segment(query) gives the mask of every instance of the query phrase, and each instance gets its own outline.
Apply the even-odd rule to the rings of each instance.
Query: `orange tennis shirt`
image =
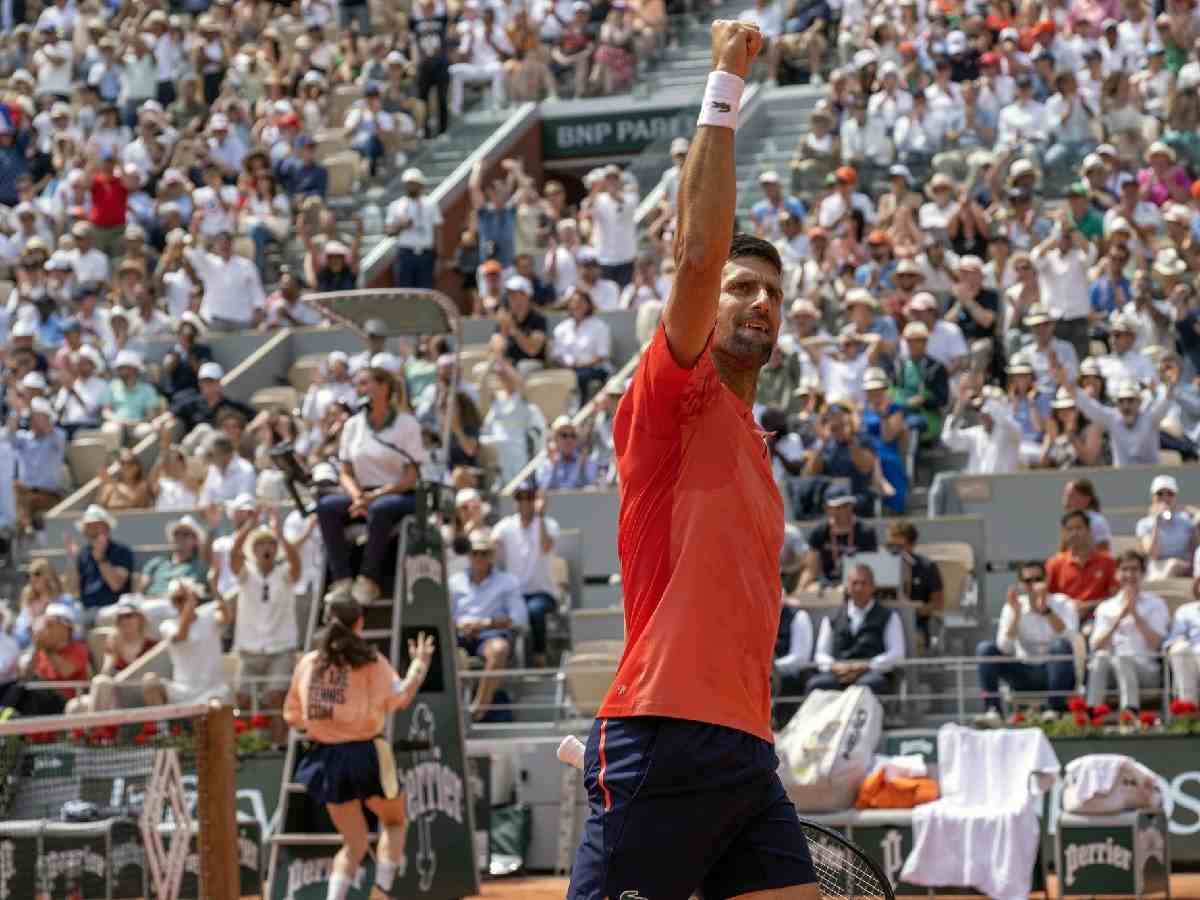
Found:
[[[748,407],[720,382],[711,354],[711,342],[691,370],[676,364],[660,325],[614,415],[613,436],[620,477],[618,544],[623,586],[626,647],[599,717],[664,716],[728,726],[770,741],[770,677],[781,604],[779,563],[784,531],[784,507],[772,475],[764,438]]]

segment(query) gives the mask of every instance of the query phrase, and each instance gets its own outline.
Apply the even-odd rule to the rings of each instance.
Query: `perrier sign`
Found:
[[[641,108],[635,106],[617,111],[583,115],[545,118],[542,123],[543,158],[549,160],[635,154],[652,144],[693,133],[698,112],[698,105]]]

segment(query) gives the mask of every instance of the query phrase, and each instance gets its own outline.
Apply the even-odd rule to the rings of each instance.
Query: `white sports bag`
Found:
[[[780,761],[780,777],[798,811],[821,812],[853,808],[860,787],[867,775],[882,734],[883,712],[881,704],[870,689],[853,685],[844,691],[812,691],[777,738],[776,746]]]
[[[1131,757],[1115,754],[1091,754],[1073,760],[1066,766],[1061,806],[1065,812],[1088,815],[1108,815],[1136,809],[1161,809],[1166,786],[1161,777]]]

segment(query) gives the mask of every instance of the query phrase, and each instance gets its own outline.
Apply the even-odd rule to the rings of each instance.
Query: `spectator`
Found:
[[[147,617],[139,604],[137,595],[127,594],[120,598],[114,611],[115,632],[106,638],[100,670],[92,679],[88,696],[81,699],[79,712],[100,712],[114,708],[117,704],[113,678],[155,647],[158,642],[150,635]]]
[[[575,257],[578,268],[578,276],[575,283],[574,292],[585,292],[591,300],[595,310],[610,311],[620,307],[620,289],[615,282],[601,276],[601,268],[595,251],[585,247],[578,251]],[[565,296],[564,305],[569,306],[572,291],[568,291]]]
[[[877,459],[868,441],[857,434],[852,413],[847,401],[835,400],[820,414],[816,438],[806,449],[805,479],[793,497],[793,503],[799,517],[810,516],[824,507],[832,479],[849,479],[851,493],[860,515],[871,515],[874,509],[873,481],[875,474]]]
[[[1200,601],[1193,601],[1180,607],[1175,611],[1170,632],[1164,642],[1164,648],[1170,666],[1177,699],[1183,702],[1196,704],[1199,699],[1200,671],[1197,658],[1200,653]]]
[[[1146,151],[1147,166],[1137,173],[1137,182],[1140,188],[1142,197],[1161,208],[1170,201],[1185,203],[1189,202],[1191,181],[1183,167],[1177,164],[1176,152],[1168,145],[1160,141],[1155,141]]]
[[[892,397],[903,410],[903,420],[906,427],[917,434],[923,443],[935,443],[941,435],[944,413],[949,400],[949,378],[945,366],[927,352],[930,340],[929,328],[922,322],[910,322],[904,329],[903,335],[907,356],[900,363],[896,383],[892,390]]]
[[[1040,304],[1029,307],[1023,322],[1033,335],[1033,343],[1023,348],[1020,355],[1032,368],[1039,400],[1042,404],[1048,404],[1057,392],[1056,371],[1060,366],[1065,369],[1069,378],[1075,379],[1079,368],[1079,359],[1072,344],[1065,340],[1054,337],[1056,325],[1048,309]]]
[[[153,705],[206,702],[213,699],[228,702],[230,693],[224,674],[221,633],[229,620],[228,611],[222,598],[203,603],[204,590],[201,584],[189,579],[174,579],[168,587],[167,598],[178,615],[160,625],[160,634],[167,643],[172,670],[171,680],[163,681],[156,673],[147,673],[142,684],[145,703]]]
[[[500,483],[509,483],[530,460],[530,446],[541,446],[547,424],[540,409],[525,397],[523,383],[518,372],[502,355],[492,352],[492,370],[499,382],[482,424],[479,441],[494,448],[498,458]]]
[[[43,514],[58,504],[63,496],[60,484],[60,473],[65,462],[66,442],[64,433],[53,424],[53,410],[49,402],[39,397],[30,401],[28,429],[17,430],[17,416],[10,412],[7,433],[8,442],[12,448],[16,463],[14,484],[17,504],[17,524],[24,531],[31,529],[41,530]]]
[[[1054,322],[1054,335],[1068,342],[1074,347],[1077,360],[1088,355],[1088,335],[1091,307],[1090,303],[1088,270],[1096,259],[1096,250],[1084,234],[1073,226],[1064,212],[1049,236],[1032,250],[1030,255],[1039,276],[1041,298]]]
[[[527,609],[516,577],[495,567],[492,536],[484,529],[477,528],[470,535],[470,560],[468,570],[452,576],[447,585],[450,605],[458,635],[458,644],[469,656],[481,658],[486,673],[506,668],[511,653],[515,632],[524,631],[529,625]],[[498,686],[498,678],[492,676],[481,678],[470,706],[472,721],[481,721],[492,712],[492,702]]]
[[[516,489],[513,496],[517,511],[499,521],[492,531],[493,543],[499,553],[500,566],[516,578],[527,608],[531,639],[532,665],[546,666],[547,641],[546,616],[557,608],[556,595],[559,589],[554,583],[550,563],[559,533],[558,522],[546,515],[546,499],[532,483],[527,482]]]
[[[809,533],[807,541],[809,549],[798,590],[812,590],[841,583],[844,576],[844,561],[859,552],[870,553],[878,551],[878,541],[874,530],[856,518],[854,497],[841,486],[835,486],[826,491],[824,503],[826,520]]]
[[[611,373],[611,333],[607,323],[595,315],[596,307],[593,298],[582,285],[570,295],[567,301],[568,316],[556,325],[553,332],[552,356],[559,365],[575,370],[580,402],[586,402],[598,385],[606,381]]]
[[[342,491],[327,494],[320,499],[317,510],[323,542],[327,550],[331,577],[330,594],[338,598],[352,592],[358,602],[367,604],[380,597],[388,549],[394,528],[415,509],[414,489],[419,477],[418,468],[427,458],[418,421],[409,410],[404,383],[380,367],[361,370],[355,377],[355,386],[368,405],[347,421],[341,431],[338,453]],[[345,528],[353,519],[366,519],[368,539],[358,579],[352,579],[351,550]]]
[[[1093,483],[1090,479],[1080,478],[1068,482],[1064,485],[1063,498],[1063,511],[1083,510],[1088,517],[1093,544],[1097,550],[1110,551],[1112,537],[1111,530],[1106,518],[1100,511],[1100,501]]]
[[[504,341],[504,357],[520,372],[527,373],[546,366],[549,328],[546,317],[531,305],[533,288],[528,278],[515,274],[507,280],[504,305],[496,312],[497,332]]]
[[[978,665],[987,721],[999,723],[1001,715],[1000,681],[1006,682],[1014,692],[1047,692],[1046,706],[1056,714],[1065,711],[1068,698],[1075,688],[1075,668],[1071,638],[1079,629],[1077,612],[1069,597],[1048,591],[1045,567],[1036,562],[1022,565],[1018,584],[1009,587],[994,641],[981,641],[975,655],[984,659]],[[1069,657],[1065,659],[1041,660],[1046,656]]]
[[[1108,432],[1114,465],[1118,467],[1141,464],[1156,465],[1159,458],[1159,428],[1171,405],[1175,384],[1169,383],[1157,390],[1150,403],[1144,406],[1137,384],[1131,381],[1124,381],[1116,391],[1117,409],[1099,404],[1085,391],[1080,393],[1073,382],[1067,378],[1065,372],[1060,372],[1060,383],[1066,392],[1074,398],[1080,412]]]
[[[934,562],[916,550],[919,533],[917,529],[909,520],[898,520],[889,524],[884,547],[890,552],[899,556],[901,561],[902,583],[901,597],[917,605],[914,611],[920,652],[927,652],[932,645],[931,622],[935,617],[940,619],[944,603],[944,589],[940,570]]]
[[[163,357],[162,366],[163,374],[160,380],[160,387],[169,400],[184,391],[198,389],[199,383],[198,374],[201,367],[212,359],[212,351],[208,345],[200,342],[200,338],[207,333],[202,321],[194,312],[186,311],[179,316],[177,331],[177,341]]]
[[[999,313],[999,296],[996,291],[983,286],[983,263],[978,256],[966,255],[959,258],[958,281],[949,289],[953,300],[945,315],[946,319],[957,325],[969,346],[974,348],[977,342],[986,342],[991,356],[992,374],[1000,375],[1003,360],[997,340],[1000,328]]]
[[[965,377],[961,382],[955,408],[944,424],[941,439],[949,449],[969,454],[965,472],[973,474],[1000,474],[1014,472],[1018,467],[1018,456],[1021,432],[1001,389],[985,387],[971,402],[978,413],[978,425],[964,426],[965,408],[973,393],[972,381]]]
[[[34,629],[34,652],[29,659],[26,672],[29,681],[52,681],[81,682],[88,681],[93,673],[87,644],[75,636],[76,623],[71,607],[51,602],[36,623]],[[75,698],[78,692],[73,688],[59,688],[52,690],[36,690],[27,695],[28,705],[21,710],[26,714],[47,715],[63,713],[67,702]]]
[[[618,166],[610,165],[603,170],[603,176],[593,181],[590,196],[582,203],[580,219],[592,223],[592,239],[602,278],[614,282],[619,289],[624,288],[632,279],[637,246],[636,239],[637,229],[634,218],[638,204],[636,183],[626,178]],[[605,309],[615,308],[615,303],[611,306],[601,306]]]
[[[116,375],[109,383],[102,405],[103,429],[107,432],[116,435],[121,443],[126,443],[126,438],[140,439],[154,431],[152,421],[163,408],[162,397],[144,377],[144,365],[141,355],[131,350],[122,350],[116,356],[113,367]]]
[[[188,392],[180,394],[173,402],[173,413],[182,420],[185,430],[190,433],[200,425],[215,426],[224,413],[231,412],[239,414],[247,421],[253,419],[256,413],[254,408],[225,394],[222,383],[225,373],[220,364],[210,361],[201,365],[197,371],[198,395]]]
[[[437,203],[423,194],[426,182],[423,173],[418,169],[410,167],[404,171],[401,178],[406,195],[392,202],[387,209],[386,224],[387,232],[395,237],[398,249],[393,268],[393,279],[397,287],[427,288],[431,290],[434,286],[439,229],[442,224],[442,215]]]
[[[1151,504],[1148,514],[1137,522],[1135,532],[1141,544],[1141,549],[1147,560],[1147,577],[1152,580],[1176,577],[1189,577],[1192,573],[1192,560],[1197,548],[1197,524],[1188,512],[1176,508],[1178,484],[1174,477],[1167,475],[1157,475],[1151,483]]]
[[[244,708],[253,701],[243,686],[253,679],[258,708],[273,710],[282,707],[301,642],[296,612],[296,587],[302,575],[301,559],[296,546],[285,538],[280,514],[276,510],[271,513],[271,526],[252,528],[252,520],[244,523],[236,533],[229,560],[232,573],[239,585],[239,600],[232,609],[234,624],[233,648],[241,662],[240,703]],[[271,742],[278,747],[286,741],[287,731],[281,718],[271,716]]]
[[[1103,702],[1113,678],[1117,682],[1122,710],[1131,710],[1136,714],[1141,707],[1141,690],[1158,687],[1162,682],[1161,666],[1156,656],[1169,629],[1171,613],[1162,597],[1142,591],[1146,568],[1146,557],[1135,549],[1121,554],[1118,567],[1119,591],[1096,608],[1094,625],[1090,638],[1090,656],[1088,666],[1088,705],[1093,707]]]
[[[116,525],[116,519],[102,507],[94,504],[88,506],[79,521],[78,526],[87,543],[82,549],[73,537],[66,538],[67,555],[75,559],[80,602],[84,609],[84,623],[91,624],[100,609],[116,602],[120,595],[130,590],[134,568],[134,554],[129,547],[112,540],[112,532]]]
[[[906,309],[911,324],[915,321],[925,325],[928,332],[926,354],[941,363],[949,377],[956,376],[966,368],[969,351],[961,330],[957,325],[941,317],[939,304],[932,294],[924,290],[914,294]],[[910,356],[907,339],[901,350],[901,357]],[[898,278],[903,270],[903,262],[897,272]],[[949,399],[948,388],[945,404]]]
[[[249,330],[259,325],[265,314],[265,298],[260,275],[252,261],[233,254],[232,232],[223,225],[210,235],[210,252],[190,246],[182,252],[203,285],[200,313],[211,330],[222,332]],[[203,209],[198,209],[193,218],[192,234],[195,240],[199,241],[206,218]]]
[[[1117,589],[1116,564],[1113,558],[1107,551],[1099,549],[1094,544],[1089,519],[1083,510],[1073,510],[1064,514],[1061,519],[1063,549],[1048,559],[1045,566],[1050,594],[1065,594],[1076,603],[1080,623],[1089,623],[1097,604],[1111,595]]]
[[[138,592],[149,597],[157,598],[165,597],[170,583],[177,578],[189,578],[201,584],[208,582],[208,536],[204,528],[189,514],[166,525],[167,538],[172,547],[169,553],[154,557],[149,560],[135,578]]]
[[[111,511],[134,509],[147,509],[152,505],[153,499],[151,486],[145,474],[141,461],[131,449],[125,448],[117,453],[117,468],[115,479],[109,465],[101,467],[99,475],[101,485],[97,499],[100,505]]]
[[[883,505],[893,512],[902,515],[905,509],[909,485],[903,446],[908,438],[903,408],[891,398],[889,391],[891,384],[885,372],[880,369],[868,369],[864,377],[864,389],[866,398],[861,417],[865,436],[870,440],[878,464],[875,489],[882,497]]]
[[[751,207],[750,218],[753,224],[755,235],[773,242],[780,240],[783,236],[781,218],[785,213],[802,224],[806,211],[804,204],[797,197],[785,195],[779,175],[772,169],[759,174],[758,182],[765,196]]]
[[[548,448],[546,458],[539,467],[536,476],[537,486],[541,491],[562,490],[576,490],[598,486],[598,464],[588,448],[579,446],[579,433],[569,417],[561,415],[553,422],[551,430],[552,445]]]
[[[83,612],[78,602],[69,592],[65,591],[58,574],[51,562],[44,557],[34,559],[29,565],[28,580],[20,592],[17,617],[11,628],[11,634],[21,649],[29,647],[33,639],[35,624],[51,604],[62,604],[72,611],[77,637],[82,637]]]
[[[438,122],[436,134],[441,135],[449,126],[448,108],[450,83],[449,67],[450,43],[450,19],[445,7],[436,5],[435,0],[419,0],[411,13],[409,27],[414,37],[412,45],[416,51],[416,97],[426,106],[425,135],[428,139],[434,136],[431,94],[436,88],[438,99]]]
[[[347,114],[344,124],[345,130],[351,140],[351,146],[363,159],[372,178],[377,175],[380,161],[386,153],[384,139],[393,135],[411,136],[416,128],[406,113],[400,112],[395,115],[383,109],[381,87],[372,81],[363,87],[363,99],[356,102]]]
[[[256,472],[253,465],[237,453],[237,448],[226,434],[216,433],[208,439],[205,453],[209,463],[200,494],[200,505],[204,507],[215,507],[233,500],[242,494],[255,494]]]
[[[314,196],[324,200],[328,189],[328,168],[316,161],[316,147],[313,138],[308,135],[298,135],[294,142],[297,153],[286,157],[280,161],[277,168],[280,183],[286,192],[298,200],[310,196]]]
[[[319,293],[352,290],[358,286],[358,252],[340,241],[331,240],[324,243],[320,256],[322,262],[316,269],[313,281]],[[317,255],[310,249],[310,259],[314,259]]]
[[[483,6],[481,18],[478,0],[467,0],[463,7],[463,20],[458,24],[459,43],[457,53],[458,61],[449,65],[450,90],[449,107],[455,117],[462,115],[464,85],[490,82],[493,102],[498,108],[506,104],[504,60],[514,55],[514,50],[503,29],[496,23],[495,10],[492,6]]]
[[[199,498],[204,479],[195,475],[190,471],[189,462],[181,447],[172,443],[172,425],[162,420],[159,427],[159,447],[158,456],[149,476],[150,491],[154,498],[154,506],[157,511],[183,511],[195,509],[199,504]]]
[[[824,619],[818,633],[814,658],[819,672],[808,680],[808,690],[841,690],[851,686],[867,687],[877,694],[893,694],[897,686],[895,666],[905,658],[903,626],[896,611],[881,606],[875,599],[876,588],[873,570],[866,564],[852,563],[848,570],[846,586],[847,602],[834,617]]]

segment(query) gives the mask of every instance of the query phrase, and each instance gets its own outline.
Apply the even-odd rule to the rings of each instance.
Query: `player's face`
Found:
[[[742,257],[728,262],[723,270],[714,344],[720,350],[744,362],[753,362],[760,366],[767,362],[777,339],[781,318],[783,297],[780,274],[765,260],[754,257]]]

